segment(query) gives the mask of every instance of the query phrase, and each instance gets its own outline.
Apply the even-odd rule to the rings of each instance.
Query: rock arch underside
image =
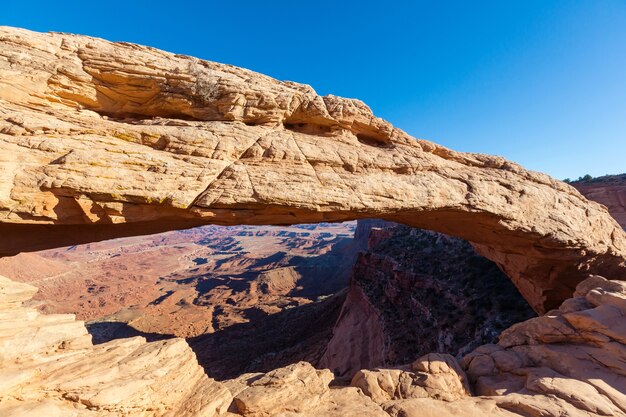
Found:
[[[374,115],[362,101],[332,96],[320,96],[308,85],[279,81],[251,71],[136,45],[67,34],[42,34],[11,28],[0,29],[0,256],[111,238],[186,228],[206,224],[285,224],[379,218],[465,238],[507,274],[536,311],[541,313],[557,307],[575,293],[576,286],[591,274],[626,280],[626,234],[602,205],[587,200],[571,186],[496,156],[456,152],[424,140],[416,139]],[[3,306],[20,304],[32,290],[0,282],[11,299]],[[604,284],[606,293],[619,294],[624,288]],[[484,350],[472,357],[496,355],[498,351]],[[175,360],[179,345],[168,346]],[[579,299],[592,288],[578,288]],[[428,372],[428,361],[417,370]],[[594,294],[588,303],[601,303]],[[328,377],[318,372],[313,380]]]
[[[0,203],[0,253],[5,255],[114,237],[149,233],[206,224],[287,224],[375,217],[455,235],[471,241],[480,252],[497,263],[508,274],[534,308],[541,311],[554,307],[572,294],[577,283],[590,273],[625,277],[626,236],[604,207],[586,200],[573,187],[498,157],[455,152],[430,142],[415,139],[374,115],[361,101],[332,96],[320,97],[309,86],[276,80],[250,71],[139,46],[71,35],[35,33],[5,29],[0,32],[0,144],[2,153]]]

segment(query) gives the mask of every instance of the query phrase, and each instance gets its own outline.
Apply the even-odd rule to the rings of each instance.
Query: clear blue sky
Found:
[[[615,0],[371,1],[131,1],[50,1],[4,0],[0,8],[0,24],[42,31],[64,31],[144,44],[175,52],[241,66],[282,79],[310,84],[320,93],[361,98],[379,115],[413,135],[446,145],[456,150],[498,154],[558,178],[626,172],[626,0]]]

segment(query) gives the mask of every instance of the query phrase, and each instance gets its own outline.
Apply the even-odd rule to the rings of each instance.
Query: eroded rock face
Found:
[[[586,197],[591,200],[596,201],[606,206],[613,217],[617,220],[620,225],[626,229],[626,173],[619,175],[613,175],[594,178],[590,180],[583,180],[574,182],[571,184]]]
[[[559,309],[515,325],[503,333],[498,343],[482,346],[463,358],[460,365],[451,357],[431,354],[404,368],[361,371],[354,378],[352,384],[360,388],[393,417],[450,416],[530,416],[534,417],[581,416],[626,416],[626,330],[623,318],[626,311],[626,281],[610,281],[594,275],[578,285],[575,297],[564,302]],[[472,386],[474,397],[468,395],[467,382]]]
[[[182,338],[149,343],[140,337],[121,339],[94,346],[84,324],[68,314],[42,315],[35,310],[21,306],[37,291],[35,287],[0,277],[0,416],[85,416],[147,416],[212,416],[226,411],[233,398],[225,386],[207,377],[197,361],[193,352]]]
[[[356,375],[350,387],[329,387],[333,376],[329,370],[316,370],[309,363],[301,362],[263,374],[247,374],[222,383],[211,380],[203,373],[186,343],[181,338],[149,343],[141,338],[120,339],[93,347],[84,326],[69,315],[42,315],[20,305],[34,293],[34,287],[0,278],[0,415],[25,417],[54,416],[100,417],[127,416],[242,416],[254,417],[277,416],[328,416],[381,417],[462,416],[555,417],[626,416],[626,331],[623,318],[626,314],[626,281],[611,281],[594,275],[578,285],[575,296],[547,315],[519,323],[504,333],[498,343],[480,347],[458,362],[450,355],[428,354],[406,366],[394,369],[363,370]]]
[[[454,357],[449,355],[432,353],[422,357],[403,369],[390,369],[360,370],[351,381],[352,386],[358,387],[378,404],[383,404],[393,400],[402,400],[416,398],[431,398],[446,401],[453,401],[470,395],[470,390],[466,375]]]
[[[388,223],[373,229],[370,234],[368,251],[360,254],[354,266],[347,297],[333,331],[333,335],[318,365],[334,370],[336,377],[351,379],[359,369],[401,365],[430,352],[448,353],[460,358],[482,344],[496,342],[499,334],[508,327],[536,315],[507,278],[493,263],[478,255],[466,241],[439,233]]]
[[[624,278],[625,234],[604,208],[583,198],[574,188],[498,157],[458,153],[410,136],[373,115],[363,102],[331,96],[319,97],[310,86],[277,80],[243,69],[164,52],[151,48],[63,34],[42,34],[11,28],[0,28],[0,230],[2,234],[1,255],[116,237],[149,233],[204,224],[285,224],[376,217],[466,238],[507,273],[537,311],[553,308],[572,293],[576,284],[590,272]]]
[[[497,345],[485,345],[463,359],[462,363],[475,387],[476,395],[500,395],[496,400],[498,407],[521,414],[533,410],[533,415],[626,415],[626,329],[623,318],[626,310],[626,281],[611,281],[596,276],[579,283],[574,298],[565,301],[558,310],[551,311],[546,315],[517,324],[504,332]],[[543,398],[551,399],[542,403]]]

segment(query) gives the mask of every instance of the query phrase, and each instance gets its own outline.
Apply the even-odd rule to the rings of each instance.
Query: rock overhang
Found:
[[[414,138],[374,115],[363,102],[332,96],[319,97],[310,86],[276,80],[244,69],[164,52],[149,47],[66,34],[45,34],[0,27],[0,230],[5,235],[0,248],[2,255],[85,242],[211,224],[287,224],[377,217],[466,238],[507,273],[536,311],[550,310],[572,294],[577,283],[591,273],[626,278],[626,235],[601,205],[586,200],[573,188],[546,175],[527,170],[500,157],[455,152],[435,144]]]

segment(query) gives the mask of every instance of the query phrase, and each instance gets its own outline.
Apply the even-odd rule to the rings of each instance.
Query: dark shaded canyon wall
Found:
[[[369,235],[369,250],[360,255],[355,265],[347,298],[334,329],[332,338],[320,362],[320,366],[332,368],[339,377],[349,378],[360,369],[409,363],[427,352],[443,352],[461,356],[482,344],[495,342],[500,332],[513,324],[534,316],[533,311],[506,276],[495,264],[475,252],[470,244],[465,241],[442,234],[389,223],[384,228],[374,227]]]

